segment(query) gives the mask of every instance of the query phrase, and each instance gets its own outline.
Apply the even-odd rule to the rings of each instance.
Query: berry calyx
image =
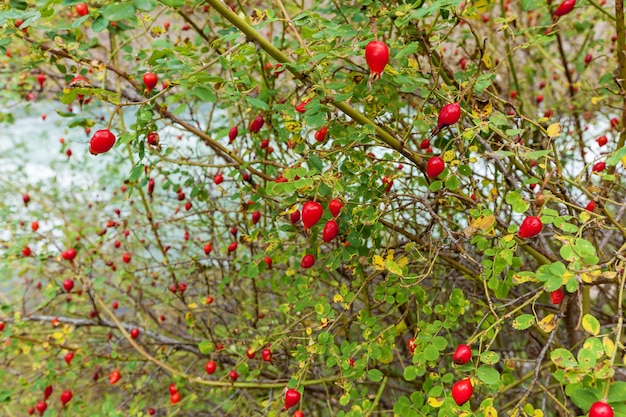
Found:
[[[530,216],[525,218],[520,227],[518,234],[519,237],[524,239],[533,237],[539,234],[542,230],[543,226],[540,218],[535,216]]]

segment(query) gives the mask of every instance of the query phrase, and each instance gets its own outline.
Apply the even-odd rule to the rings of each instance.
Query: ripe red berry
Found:
[[[606,163],[601,161],[599,162],[597,162],[593,165],[592,170],[594,172],[599,172],[597,173],[604,171],[606,167]]]
[[[233,382],[237,380],[239,376],[237,372],[234,370],[230,372],[229,375],[230,378]]]
[[[22,195],[22,199],[24,204],[27,206],[30,200],[30,196],[26,193]]]
[[[542,95],[537,95],[535,99],[537,104],[541,103],[544,99],[544,96]]]
[[[304,203],[302,210],[302,218],[303,224],[305,228],[310,228],[318,222],[321,218],[323,214],[323,209],[321,205],[317,202],[312,201],[308,201]]]
[[[70,365],[74,357],[75,354],[72,350],[65,355],[64,360],[68,366]]]
[[[154,146],[158,146],[160,141],[160,138],[158,133],[156,132],[150,132],[147,136],[147,141],[148,145]]]
[[[306,106],[310,101],[310,99],[306,100],[305,100],[298,104],[295,108],[296,111],[300,113],[305,113],[306,111]]]
[[[66,390],[62,392],[60,398],[63,406],[65,406],[73,397],[72,393],[70,390]]]
[[[171,383],[168,388],[171,395],[177,392],[178,392],[177,388],[175,383]]]
[[[29,246],[25,246],[22,250],[22,255],[26,257],[27,257],[31,256],[32,252],[32,251]]]
[[[452,396],[455,402],[460,406],[467,402],[471,397],[473,393],[473,387],[469,378],[467,379],[461,380],[455,383],[452,388]]]
[[[122,261],[125,263],[130,263],[131,259],[132,258],[130,253],[126,252],[122,255]]]
[[[39,225],[38,221],[33,221],[31,224],[31,230],[33,231],[37,231],[39,229]]]
[[[614,412],[612,407],[606,403],[601,401],[593,403],[589,411],[589,417],[614,417]]]
[[[116,138],[108,129],[103,129],[95,132],[90,141],[89,152],[94,155],[105,153],[109,151],[115,144]]]
[[[46,386],[44,390],[44,401],[48,401],[47,400],[51,395],[53,391],[53,390],[52,386],[48,385],[50,386]]]
[[[217,185],[221,184],[223,181],[223,174],[221,173],[219,173],[215,175],[214,179],[214,183]]]
[[[296,223],[300,220],[300,211],[298,210],[296,210],[290,214],[290,219],[291,223],[295,224]]]
[[[262,116],[260,115],[259,115],[250,123],[249,128],[250,133],[257,133],[260,131],[264,124],[264,120]]]
[[[306,269],[310,268],[314,265],[315,261],[314,255],[308,254],[304,256],[301,261],[301,267]]]
[[[70,279],[67,279],[63,281],[63,288],[67,293],[71,292],[74,286],[74,281]]]
[[[217,365],[215,364],[217,363],[211,360],[210,360],[206,363],[205,367],[205,371],[210,375],[213,374],[216,370]]]
[[[458,122],[460,118],[461,114],[461,108],[459,103],[451,103],[444,106],[440,111],[438,117],[438,123],[437,128],[440,129],[444,127],[449,126]]]
[[[586,209],[588,211],[589,211],[593,212],[595,208],[595,202],[593,201],[591,201],[587,204]]]
[[[534,216],[526,217],[522,223],[518,232],[518,236],[523,239],[527,238],[531,238],[535,236],[541,232],[543,227],[542,223],[539,217]]]
[[[576,4],[576,0],[564,0],[558,7],[554,12],[554,16],[559,17],[560,17],[569,13],[573,10]]]
[[[445,162],[441,157],[437,156],[432,156],[428,161],[426,167],[426,173],[429,178],[435,178],[439,176],[443,172],[445,168]]]
[[[590,63],[593,58],[592,54],[591,53],[587,53],[584,58],[584,62],[586,66],[587,65]]]
[[[421,143],[420,144],[420,148],[421,150],[425,150],[429,148],[431,145],[430,141],[427,139],[423,139]]]
[[[61,253],[61,256],[64,260],[71,261],[76,257],[77,253],[77,252],[74,248],[70,248]]]
[[[118,301],[114,301],[112,304],[112,308],[115,310],[116,310],[119,308],[119,304]]]
[[[317,142],[322,142],[326,139],[328,131],[328,127],[326,126],[324,126],[316,132],[314,136]]]
[[[596,141],[598,144],[598,145],[602,147],[608,143],[608,140],[606,136],[604,134],[596,139]]]
[[[140,333],[139,329],[135,328],[134,328],[130,331],[130,335],[132,339],[136,339],[138,338]]]
[[[170,395],[170,401],[172,405],[173,405],[177,403],[181,400],[181,396],[179,392],[175,392]]]
[[[43,84],[44,84],[47,78],[45,74],[41,73],[37,75],[37,81],[41,89],[42,87],[43,89]]]
[[[323,241],[325,242],[329,242],[331,241],[337,236],[339,229],[337,222],[334,220],[329,220],[325,225],[323,230],[322,237]]]
[[[236,125],[229,130],[228,135],[229,139],[229,143],[231,143],[235,140],[238,135],[238,126]]]
[[[254,359],[256,355],[256,351],[253,349],[252,348],[248,348],[246,351],[246,356],[250,359]]]
[[[453,362],[459,365],[465,364],[471,360],[472,354],[470,346],[466,344],[459,344],[456,349],[453,355]]]
[[[333,216],[333,217],[337,217],[340,213],[343,206],[343,203],[339,200],[335,198],[336,199],[331,200],[329,204],[329,210]]]
[[[86,3],[81,3],[75,6],[76,13],[80,16],[84,16],[88,14],[89,13],[88,6]]]
[[[109,380],[110,384],[112,384],[112,385],[116,383],[120,380],[121,376],[120,371],[116,369],[111,374]]]
[[[208,243],[206,244],[205,244],[203,249],[205,254],[207,255],[211,253],[212,249],[212,244]]]
[[[45,401],[38,401],[36,405],[36,408],[40,416],[42,416],[46,410],[47,409],[47,405]]]
[[[370,41],[366,46],[365,51],[365,55],[366,61],[369,67],[372,74],[376,76],[380,76],[387,64],[389,60],[389,50],[387,46],[384,42],[376,41]]]
[[[252,213],[252,220],[253,224],[257,224],[260,221],[261,217],[261,213],[260,211],[256,211]]]
[[[273,263],[272,258],[268,256],[263,258],[263,261],[267,264],[268,268],[271,268]]]
[[[411,354],[414,354],[416,347],[416,343],[414,338],[410,338],[407,342],[407,346]]]
[[[230,253],[236,250],[238,246],[238,243],[236,242],[234,242],[230,244],[227,249],[228,253]]]
[[[294,412],[293,417],[304,417],[304,415],[303,411],[299,410],[298,410]]]
[[[286,410],[294,406],[300,401],[301,395],[299,391],[289,388],[285,393],[284,401],[285,403],[285,410]]]
[[[143,79],[144,85],[145,85],[148,92],[150,92],[156,85],[158,81],[158,79],[157,75],[151,72],[147,72],[143,75]]]
[[[148,409],[148,413],[150,416],[154,416],[156,414],[156,410],[152,408],[150,408]]]
[[[552,303],[557,305],[561,303],[564,298],[564,294],[561,288],[551,292],[550,295]]]
[[[262,357],[263,361],[268,362],[272,361],[271,360],[271,350],[266,348],[262,352]]]

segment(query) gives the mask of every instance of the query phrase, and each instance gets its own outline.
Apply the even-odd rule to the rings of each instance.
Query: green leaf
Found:
[[[184,4],[184,0],[160,0],[161,3],[165,5],[173,8],[177,8],[183,6]]]
[[[616,381],[611,384],[608,395],[607,400],[609,403],[626,402],[626,382],[620,381]]]
[[[144,170],[144,165],[145,164],[141,163],[137,165],[131,170],[129,177],[129,181],[133,182],[140,178]]]
[[[584,370],[589,370],[595,367],[597,362],[597,357],[596,353],[588,349],[583,348],[578,351],[577,357],[580,368]]]
[[[129,18],[135,16],[135,6],[129,2],[123,3],[114,3],[110,4],[102,9],[101,13],[104,18],[109,21],[118,21]]]
[[[191,93],[192,95],[197,97],[201,100],[205,102],[215,102],[217,101],[217,97],[214,91],[210,88],[203,86],[198,86],[193,89]]]
[[[264,101],[257,98],[249,97],[251,96],[246,96],[246,100],[250,105],[254,107],[262,110],[269,111],[269,107],[268,104]]]
[[[156,1],[154,0],[134,0],[133,2],[136,8],[140,10],[148,12],[152,10],[156,7]]]
[[[570,386],[566,387],[566,392],[569,397],[574,404],[580,408],[584,410],[588,410],[595,401],[598,401],[598,399],[594,393],[588,390],[580,389],[573,389],[572,392],[568,392],[567,388]],[[573,384],[571,388],[574,388]]]
[[[552,361],[557,367],[566,368],[570,368],[578,366],[578,364],[572,353],[568,350],[563,348],[557,348],[551,352],[550,357]]]
[[[435,181],[434,181],[430,184],[429,189],[431,192],[435,192],[441,189],[443,184],[442,185],[442,181],[438,180],[437,180]]]
[[[491,385],[498,383],[500,380],[500,376],[499,372],[495,369],[491,367],[486,366],[482,366],[477,369],[476,375],[479,379],[486,384]]]
[[[524,330],[532,326],[535,321],[535,317],[533,315],[529,314],[523,314],[515,318],[512,325],[514,329],[519,330]]]
[[[367,374],[369,379],[374,382],[378,382],[382,380],[383,376],[383,374],[380,370],[376,369],[370,369]]]
[[[585,314],[582,319],[582,325],[583,329],[594,336],[598,335],[600,331],[600,324],[598,320],[593,316],[589,314]]]
[[[208,341],[202,341],[198,346],[199,349],[202,354],[207,354],[211,353],[214,349],[214,345],[212,342]]]
[[[453,191],[458,189],[460,185],[460,181],[457,176],[452,176],[445,181],[445,186],[448,190]]]
[[[491,351],[487,351],[480,354],[480,361],[486,365],[493,365],[497,363],[500,359],[498,353]]]
[[[92,30],[96,33],[98,33],[102,32],[108,28],[109,23],[110,22],[101,16],[99,16],[93,21],[92,26]]]
[[[408,381],[412,381],[416,379],[418,375],[416,367],[411,365],[405,368],[404,371],[403,375],[405,380]]]

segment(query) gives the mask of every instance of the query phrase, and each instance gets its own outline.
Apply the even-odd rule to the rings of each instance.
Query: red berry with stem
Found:
[[[52,386],[48,385],[50,386],[46,386],[44,390],[44,401],[48,401],[47,400],[51,395],[53,391],[53,390]]]
[[[250,124],[249,129],[250,133],[257,133],[260,131],[264,124],[264,120],[262,116],[258,115]]]
[[[521,225],[518,232],[518,236],[524,239],[533,237],[537,235],[542,231],[543,225],[540,218],[535,216],[529,216],[524,219]]]
[[[227,251],[229,253],[233,252],[237,249],[238,245],[238,243],[237,242],[233,242],[228,246]]]
[[[60,397],[63,407],[65,407],[65,406],[73,397],[71,390],[66,390],[62,392]]]
[[[271,350],[266,348],[266,349],[263,350],[261,354],[263,361],[268,362],[272,361],[271,360]]]
[[[304,203],[302,210],[302,218],[303,224],[305,228],[310,228],[318,222],[321,218],[323,214],[323,209],[321,205],[317,202],[309,201]]]
[[[333,217],[337,217],[340,213],[343,206],[343,203],[339,200],[335,198],[330,201],[329,206],[329,210],[333,216]]]
[[[465,364],[471,360],[472,354],[470,346],[466,344],[459,344],[456,349],[453,355],[453,362],[459,365]]]
[[[308,254],[304,256],[301,261],[301,267],[306,269],[310,268],[314,265],[315,261],[314,255]]]
[[[125,263],[130,263],[130,262],[132,258],[130,253],[129,252],[125,252],[122,256],[122,261]]]
[[[47,403],[44,401],[38,401],[36,405],[36,408],[40,416],[42,416],[46,410],[47,408]]]
[[[89,152],[94,155],[105,153],[109,151],[115,144],[116,138],[108,129],[103,129],[95,132],[90,141]]]
[[[299,391],[289,388],[285,393],[284,401],[285,405],[285,410],[286,410],[294,406],[300,401],[301,395]]]
[[[553,304],[557,305],[561,303],[564,298],[564,294],[562,289],[560,288],[550,293],[551,301]]]
[[[608,404],[602,401],[598,401],[593,403],[589,411],[589,417],[614,417],[614,411],[612,407]]]
[[[84,16],[88,14],[89,13],[88,6],[86,3],[80,3],[75,6],[76,13],[80,16]]]
[[[444,127],[449,126],[458,122],[460,118],[461,114],[461,108],[459,103],[451,103],[444,106],[440,111],[438,117],[438,123],[437,128],[440,129]]]
[[[588,211],[589,211],[593,212],[595,208],[595,202],[593,201],[591,201],[587,204],[586,209]]]
[[[325,225],[323,230],[322,237],[323,241],[325,242],[329,242],[331,241],[337,236],[339,229],[337,222],[334,220],[329,220]]]
[[[41,73],[40,72],[37,76],[37,81],[41,89],[43,88],[43,84],[44,84],[47,78],[45,74]]]
[[[291,223],[295,224],[296,223],[300,220],[301,215],[299,210],[296,210],[290,214],[290,219]]]
[[[65,355],[64,360],[68,366],[70,365],[75,355],[75,354],[72,350]]]
[[[256,351],[252,348],[248,348],[246,351],[246,356],[250,359],[254,359],[256,355]]]
[[[158,78],[157,75],[151,72],[147,72],[143,75],[143,79],[144,85],[145,85],[148,92],[149,92],[156,86],[158,82]]]
[[[267,265],[268,268],[271,268],[273,263],[272,258],[268,256],[266,257],[264,257],[263,260]]]
[[[205,365],[205,370],[209,375],[213,374],[216,370],[217,366],[215,361],[209,360]]]
[[[416,347],[416,343],[414,338],[410,338],[407,342],[407,346],[411,354],[414,354]]]
[[[236,125],[229,130],[228,135],[229,139],[229,143],[231,143],[235,140],[238,135],[238,126]]]
[[[376,41],[370,41],[366,46],[365,51],[365,55],[366,61],[370,69],[371,73],[375,76],[379,77],[384,70],[389,60],[389,50],[387,46],[384,42]]]
[[[63,281],[63,288],[67,293],[71,292],[74,287],[74,281],[71,279],[67,279]]]
[[[22,195],[22,199],[24,204],[25,205],[27,206],[30,200],[30,196],[26,193]]]
[[[139,329],[135,328],[134,328],[130,331],[130,335],[132,339],[136,339],[138,338],[140,333]]]
[[[205,244],[203,249],[205,254],[207,255],[211,253],[212,249],[212,244],[208,243],[206,244]]]
[[[596,139],[596,141],[600,147],[601,147],[607,144],[608,142],[608,140],[606,136],[604,134]]]
[[[460,406],[467,402],[471,397],[473,393],[473,387],[469,378],[467,379],[461,380],[455,383],[452,388],[452,396],[455,402]]]
[[[576,4],[576,0],[564,0],[558,7],[554,12],[554,16],[559,17],[560,17],[569,13],[573,10]]]
[[[214,178],[214,180],[213,180],[216,185],[218,185],[222,183],[224,179],[223,180],[223,175],[222,173],[218,173]]]
[[[592,170],[593,172],[597,172],[598,173],[604,171],[606,167],[606,163],[602,161],[598,161],[600,162],[597,162],[593,165]]]
[[[300,113],[305,113],[306,111],[306,105],[310,102],[310,98],[309,100],[305,100],[296,106],[296,111]]]
[[[443,172],[445,168],[445,162],[441,157],[437,156],[432,156],[428,161],[426,167],[426,173],[429,178],[435,178],[439,176]]]
[[[328,131],[328,127],[326,126],[324,126],[316,132],[314,136],[317,142],[322,142],[326,139]]]
[[[235,381],[238,379],[239,375],[235,370],[234,370],[229,373],[229,375],[230,379],[234,382]]]
[[[71,261],[76,257],[77,253],[77,252],[74,248],[70,248],[61,253],[61,256],[64,260]]]
[[[116,383],[120,380],[121,376],[120,371],[116,369],[111,374],[109,380],[110,384],[112,385]]]

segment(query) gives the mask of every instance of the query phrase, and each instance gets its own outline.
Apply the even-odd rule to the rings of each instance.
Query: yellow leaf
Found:
[[[532,417],[544,417],[544,414],[542,410],[540,409],[535,409]]]
[[[594,336],[598,335],[600,331],[600,323],[595,317],[590,314],[585,314],[582,319],[582,325],[583,329],[589,333]]]
[[[395,250],[392,249],[387,252],[386,260],[391,261],[393,261],[395,253]]]
[[[559,136],[561,133],[561,127],[560,123],[555,123],[550,125],[547,129],[547,133],[550,138],[554,138]]]
[[[494,187],[490,191],[490,197],[492,201],[493,201],[497,198],[499,194],[498,189]]]
[[[584,223],[588,222],[591,218],[591,215],[586,211],[582,211],[579,215],[580,220]]]
[[[485,417],[498,417],[497,410],[492,406],[488,406],[485,411]]]
[[[414,58],[409,58],[408,61],[408,67],[412,69],[418,69],[419,65],[418,66],[418,61]]]
[[[613,271],[606,271],[602,273],[602,277],[608,279],[613,279],[617,276],[617,272]]]
[[[57,340],[62,339],[64,338],[64,334],[61,332],[54,332],[52,336],[53,338]]]
[[[333,298],[333,302],[336,303],[342,302],[344,299],[342,295],[340,294],[335,294]]]
[[[379,271],[386,270],[385,263],[382,257],[378,255],[374,255],[373,258],[372,263],[375,269]]]
[[[449,150],[445,152],[444,151],[443,158],[445,162],[449,162],[453,160],[455,157],[455,151],[453,150]]]
[[[193,310],[198,308],[198,304],[196,303],[190,303],[188,306],[189,309]]]
[[[492,104],[490,100],[483,100],[475,99],[477,100],[473,103],[472,110],[473,115],[478,118],[485,119],[492,113],[493,108]]]
[[[401,258],[397,261],[398,266],[401,268],[405,267],[408,263],[409,261],[407,257],[406,256]]]
[[[492,65],[492,63],[491,59],[489,55],[485,53],[483,57],[482,61],[487,69],[491,69]]]
[[[622,165],[626,167],[626,156],[625,156],[621,158],[621,161]]]
[[[544,332],[549,333],[554,329],[556,325],[555,318],[554,314],[550,314],[545,317],[539,322],[538,323],[539,326]]]
[[[602,341],[604,350],[608,358],[612,357],[613,353],[615,350],[615,345],[613,341],[607,336],[605,336]]]
[[[429,397],[427,401],[430,406],[434,408],[438,408],[442,406],[444,402],[444,399],[442,398],[433,397]]]
[[[593,105],[595,105],[599,103],[600,101],[604,100],[605,97],[592,97],[591,101]]]
[[[311,335],[312,334],[312,330],[311,327],[307,327],[305,331],[305,332],[307,335]]]
[[[492,227],[495,222],[495,215],[489,215],[487,216],[481,216],[476,219],[472,220],[469,226],[464,229],[464,234],[468,239],[475,235],[479,231],[483,231],[487,230]]]

